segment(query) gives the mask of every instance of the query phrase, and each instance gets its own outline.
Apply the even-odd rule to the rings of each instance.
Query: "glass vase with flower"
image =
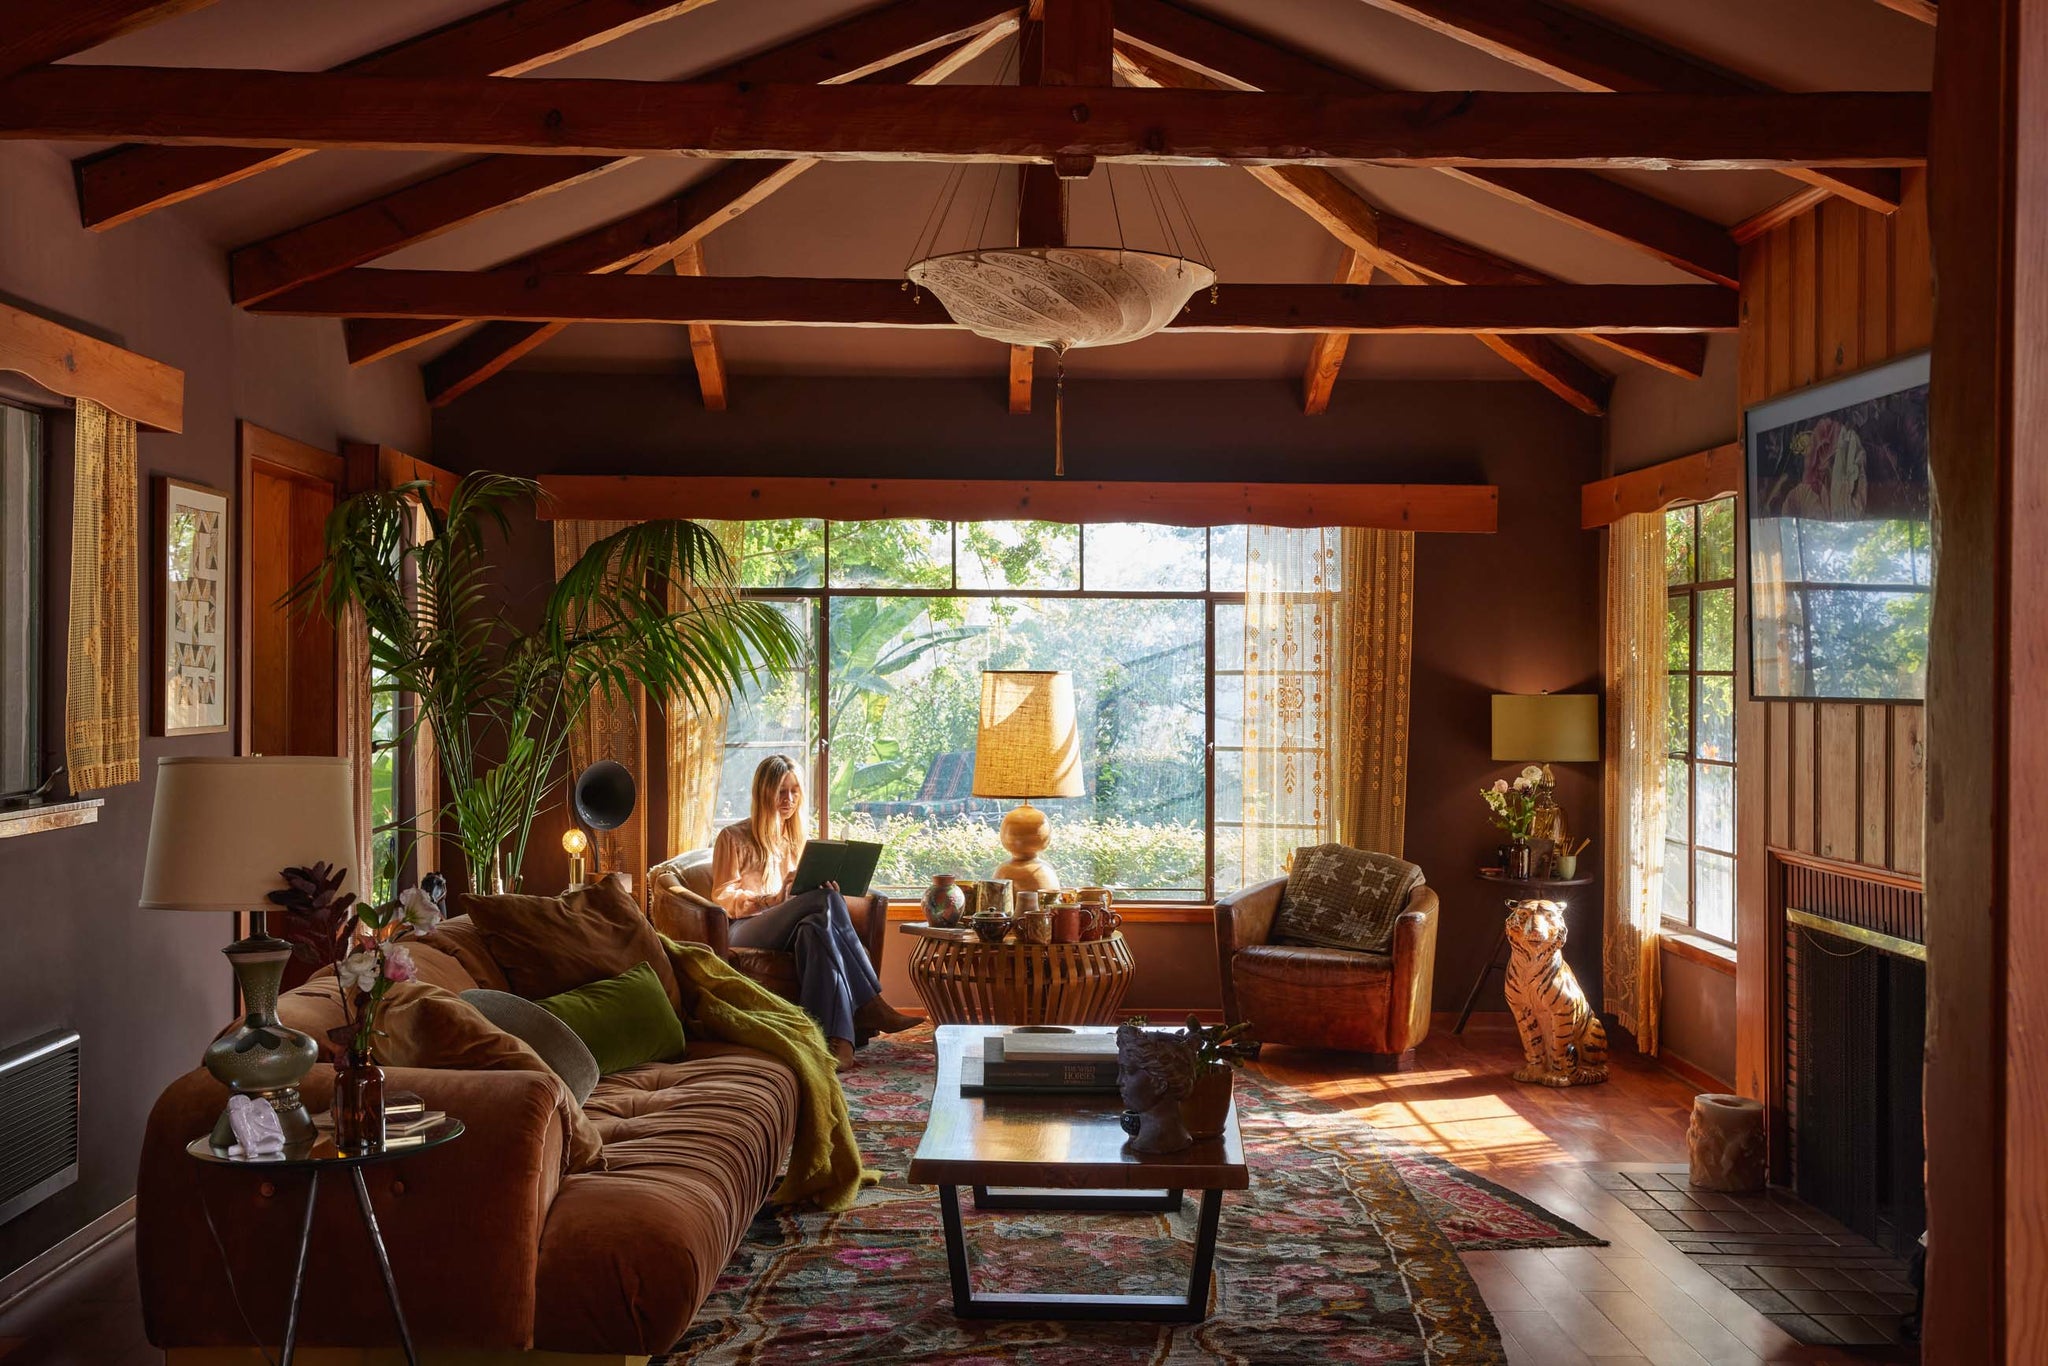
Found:
[[[1532,874],[1531,838],[1543,774],[1540,766],[1529,765],[1512,780],[1498,779],[1488,788],[1481,789],[1481,794],[1489,809],[1491,822],[1508,838],[1508,863],[1503,872],[1511,879],[1529,879]]]
[[[337,891],[343,875],[325,864],[284,870],[287,888],[270,896],[283,913],[282,934],[301,960],[333,969],[340,991],[344,1022],[328,1032],[326,1051],[336,1067],[332,1109],[335,1145],[344,1151],[359,1152],[380,1148],[384,1141],[385,1100],[383,1071],[375,1060],[376,1019],[384,998],[395,984],[416,979],[417,969],[405,936],[430,930],[443,918],[439,901],[420,887],[405,889],[396,900],[374,906]]]

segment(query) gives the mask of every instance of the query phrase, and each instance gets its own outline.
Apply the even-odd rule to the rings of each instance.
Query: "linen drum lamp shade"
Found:
[[[1050,842],[1045,814],[1029,804],[1029,798],[1081,796],[1085,791],[1071,674],[1064,671],[984,671],[972,793],[978,797],[1027,799],[1004,818],[1000,838],[1013,860],[997,870],[995,877],[1025,889],[1053,889],[1059,886],[1056,871],[1039,857]]]
[[[140,908],[201,912],[264,912],[271,892],[285,888],[284,869],[325,863],[346,872],[339,891],[356,890],[352,761],[336,757],[178,757],[159,760],[157,787],[139,903]],[[275,1004],[292,945],[259,929],[223,949],[234,969],[246,1012],[242,1022],[213,1042],[204,1056],[207,1068],[230,1092],[267,1100],[277,1114],[289,1150],[314,1140],[313,1126],[297,1087],[317,1059],[317,1045],[308,1035],[278,1023]],[[215,1148],[226,1152],[234,1137],[224,1112],[211,1137]]]
[[[1593,694],[1559,694],[1513,695],[1495,694],[1492,699],[1491,758],[1496,761],[1553,762],[1593,762],[1599,759],[1599,735],[1598,696]]]

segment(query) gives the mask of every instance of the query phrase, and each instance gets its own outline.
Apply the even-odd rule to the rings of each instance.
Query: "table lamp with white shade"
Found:
[[[275,1004],[291,945],[263,928],[269,893],[286,887],[283,870],[325,863],[346,871],[340,891],[355,891],[355,815],[351,760],[331,757],[251,757],[170,757],[159,760],[157,787],[139,905],[142,909],[253,913],[250,934],[223,949],[235,973],[246,1013],[241,1023],[207,1047],[204,1065],[230,1092],[266,1098],[277,1111],[287,1144],[312,1140],[314,1127],[296,1088],[319,1056],[312,1037],[278,1023]],[[213,1135],[217,1147],[231,1141],[224,1113]]]
[[[1050,843],[1046,814],[1030,804],[1031,799],[1082,796],[1085,790],[1071,674],[1064,671],[989,671],[984,672],[972,792],[975,797],[1024,799],[1003,820],[999,839],[1012,857],[994,875],[1020,889],[1058,889],[1058,874],[1040,856]]]

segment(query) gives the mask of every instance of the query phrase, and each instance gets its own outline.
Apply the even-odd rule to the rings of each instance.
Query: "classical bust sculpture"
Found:
[[[1181,1106],[1194,1083],[1198,1043],[1182,1034],[1151,1032],[1130,1023],[1118,1028],[1119,1088],[1123,1104],[1137,1116],[1138,1129],[1127,1145],[1141,1153],[1167,1153],[1185,1150],[1194,1144],[1183,1118]]]

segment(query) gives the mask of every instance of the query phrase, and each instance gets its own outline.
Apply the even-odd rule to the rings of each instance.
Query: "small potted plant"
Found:
[[[1192,1089],[1182,1105],[1182,1116],[1191,1136],[1198,1140],[1219,1138],[1225,1130],[1231,1105],[1234,1070],[1258,1056],[1261,1044],[1245,1036],[1250,1028],[1249,1021],[1230,1025],[1203,1026],[1197,1018],[1190,1014],[1183,1036],[1197,1043],[1196,1077]]]
[[[1509,864],[1503,871],[1508,878],[1527,879],[1531,874],[1530,842],[1542,771],[1539,766],[1530,765],[1512,780],[1499,779],[1489,788],[1481,789],[1481,795],[1487,804],[1493,824],[1509,838]]]

